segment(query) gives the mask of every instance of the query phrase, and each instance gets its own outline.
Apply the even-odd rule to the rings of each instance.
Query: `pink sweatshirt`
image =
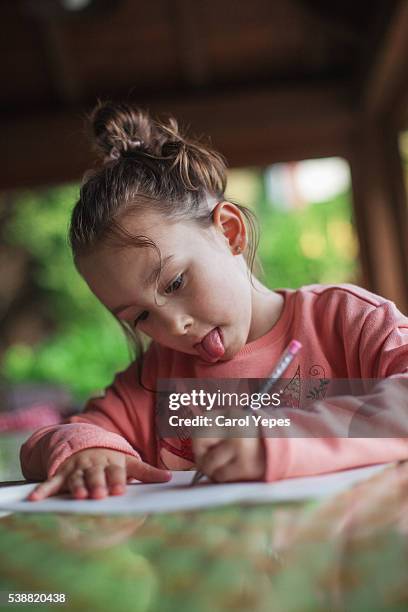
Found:
[[[353,285],[344,284],[335,286],[311,285],[295,290],[283,289],[277,290],[285,299],[281,316],[272,329],[263,336],[247,344],[229,361],[208,364],[197,357],[174,351],[152,342],[145,355],[142,382],[149,389],[155,388],[156,378],[263,378],[267,376],[290,340],[296,338],[304,345],[285,373],[295,402],[295,407],[299,407],[300,395],[296,390],[307,381],[319,389],[321,379],[399,377],[408,382],[408,318],[402,315],[392,302]],[[152,465],[172,470],[195,468],[190,439],[160,438],[155,425],[155,394],[143,389],[137,381],[136,364],[132,363],[127,369],[117,374],[103,396],[89,399],[82,413],[69,418],[62,424],[41,427],[21,447],[20,458],[23,475],[30,480],[42,480],[53,475],[62,462],[76,452],[91,447],[110,448],[141,458]],[[262,437],[266,453],[265,481],[316,474],[359,466],[398,460],[408,458],[408,433],[392,437],[336,437],[329,427],[321,437]],[[322,391],[315,401],[314,418],[349,422],[357,399],[350,396],[326,400]],[[383,392],[379,391],[374,400],[387,407]],[[402,407],[400,418],[408,431],[408,420]],[[406,409],[406,396],[402,390],[403,403]]]

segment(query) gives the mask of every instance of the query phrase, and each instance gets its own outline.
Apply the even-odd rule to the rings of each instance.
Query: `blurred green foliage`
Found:
[[[65,384],[70,388],[75,399],[80,402],[110,384],[116,372],[125,368],[130,361],[128,346],[122,330],[114,318],[93,295],[74,267],[67,241],[67,233],[71,210],[78,196],[78,185],[66,185],[39,192],[20,193],[13,214],[6,228],[5,237],[8,242],[20,245],[28,251],[35,264],[35,282],[47,298],[50,312],[56,324],[56,332],[40,345],[32,347],[27,345],[13,345],[6,351],[1,368],[1,375],[10,383],[32,381]],[[356,271],[356,245],[350,218],[350,195],[344,194],[329,202],[312,205],[300,210],[285,212],[272,207],[263,195],[261,172],[259,170],[260,196],[256,207],[261,227],[261,239],[259,253],[266,274],[265,281],[271,288],[300,286],[304,284],[355,281]]]
[[[300,210],[282,211],[266,204],[258,211],[261,233],[258,253],[265,273],[265,281],[270,288],[288,287],[298,287],[306,284],[319,283],[329,283],[358,282],[358,248],[351,217],[351,197],[349,193],[343,193],[329,201],[310,205]]]
[[[38,192],[19,193],[14,214],[4,231],[6,241],[22,246],[29,252],[35,263],[34,279],[37,286],[46,294],[50,312],[56,324],[56,332],[40,345],[34,347],[20,344],[10,347],[4,357],[1,369],[2,376],[9,382],[37,381],[68,385],[76,401],[82,401],[91,394],[98,392],[111,382],[116,371],[123,369],[130,361],[128,346],[120,326],[111,314],[106,310],[92,293],[75,268],[67,241],[67,234],[71,210],[78,197],[78,185],[67,185]]]

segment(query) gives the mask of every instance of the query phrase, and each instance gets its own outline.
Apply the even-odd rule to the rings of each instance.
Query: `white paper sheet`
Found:
[[[233,503],[258,503],[320,499],[336,494],[384,469],[389,463],[317,476],[290,479],[269,483],[244,483],[212,484],[204,480],[193,487],[189,486],[195,472],[173,472],[173,479],[165,483],[155,484],[145,484],[135,481],[128,484],[126,492],[119,496],[111,496],[98,500],[87,499],[83,500],[75,500],[67,494],[49,497],[41,501],[33,502],[23,499],[38,485],[34,483],[0,488],[0,510],[2,515],[12,512],[54,512],[96,514],[131,514],[169,512],[187,510],[194,510]]]

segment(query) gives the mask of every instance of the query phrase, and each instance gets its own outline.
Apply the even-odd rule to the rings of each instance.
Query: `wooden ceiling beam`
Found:
[[[353,23],[346,23],[343,19],[339,18],[336,8],[326,2],[324,5],[314,3],[309,0],[292,0],[293,4],[302,11],[303,18],[308,22],[311,29],[316,32],[320,32],[327,37],[331,37],[344,44],[350,44],[355,45],[359,43],[361,34]]]
[[[408,49],[408,2],[402,0],[397,6],[391,18],[388,29],[382,39],[379,47],[372,61],[368,71],[368,76],[362,88],[362,108],[372,120],[387,116],[394,124],[402,124],[407,117],[406,113],[408,102],[408,71],[407,67]]]
[[[296,87],[289,90],[227,93],[187,100],[137,102],[143,107],[151,111],[153,115],[174,115],[182,126],[189,126],[190,135],[205,135],[210,137],[214,147],[224,153],[231,167],[265,165],[276,162],[334,155],[347,155],[349,138],[355,119],[343,87],[313,89]],[[5,145],[0,148],[0,190],[43,185],[78,180],[93,161],[85,128],[85,111],[68,112],[22,118],[0,122],[0,129]]]
[[[53,86],[59,100],[65,105],[75,105],[80,99],[80,90],[79,83],[74,71],[73,66],[65,45],[61,25],[59,21],[53,17],[38,20],[38,25],[43,44],[45,59]]]
[[[28,19],[37,30],[43,58],[44,67],[47,72],[57,100],[65,106],[72,106],[78,103],[81,98],[80,85],[72,63],[65,39],[63,25],[66,14],[64,7],[57,2],[23,2],[20,7],[23,15]]]
[[[200,88],[207,85],[210,80],[210,69],[208,59],[208,55],[205,48],[206,39],[204,33],[204,26],[201,21],[198,11],[206,8],[189,0],[176,0],[171,9],[171,18],[174,24],[176,43],[178,50],[181,70],[186,81],[189,85],[195,88]]]

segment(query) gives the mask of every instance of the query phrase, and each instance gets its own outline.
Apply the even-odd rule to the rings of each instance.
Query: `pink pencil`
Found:
[[[270,390],[286,370],[296,355],[302,347],[302,344],[298,341],[293,339],[286,348],[277,363],[275,367],[269,376],[265,384],[261,388],[259,392],[261,393],[265,393]]]
[[[296,355],[302,347],[302,344],[297,340],[293,339],[286,348],[279,359],[264,385],[260,389],[259,393],[265,393],[272,389],[278,380],[287,369]],[[194,485],[205,475],[201,472],[197,471],[192,480],[190,486]]]

